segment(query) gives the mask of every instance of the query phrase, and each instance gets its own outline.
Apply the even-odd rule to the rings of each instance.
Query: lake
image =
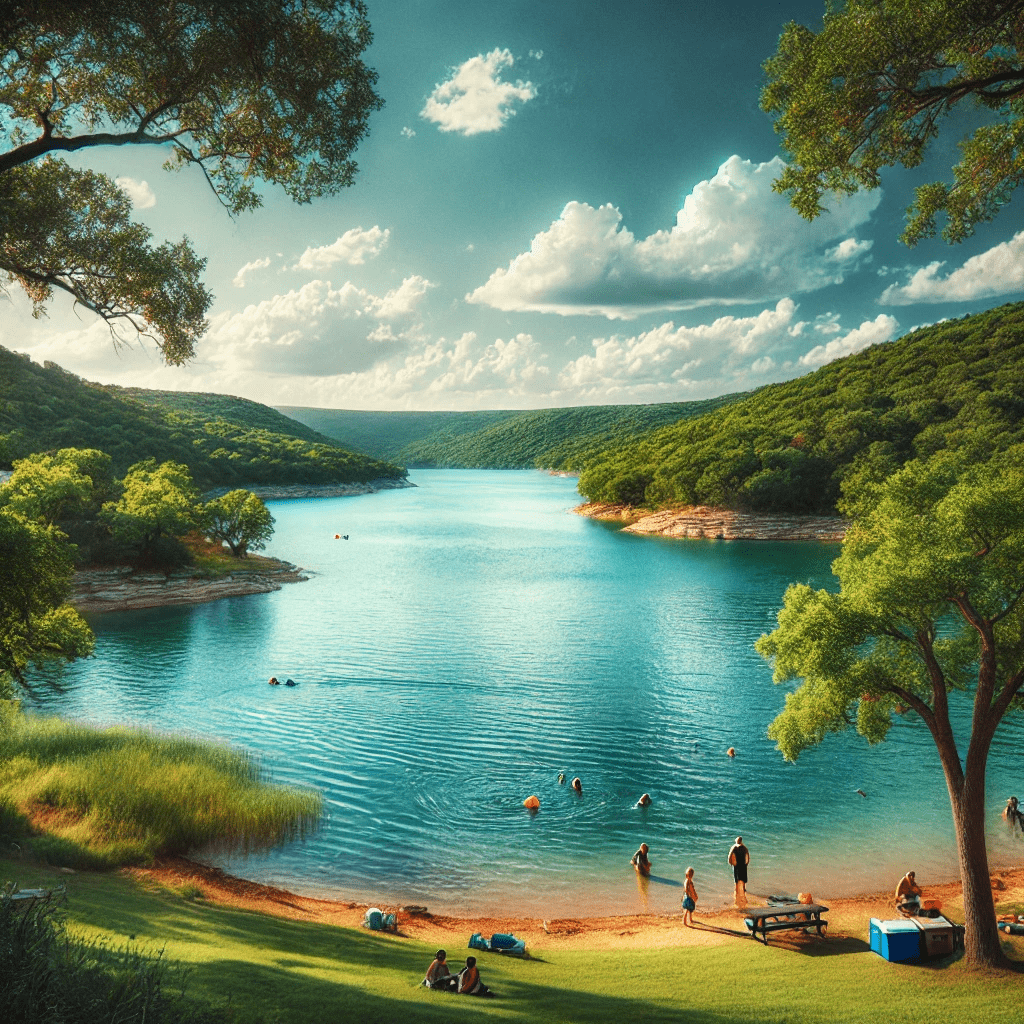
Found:
[[[835,587],[830,568],[836,545],[661,540],[622,534],[614,527],[574,515],[575,481],[538,472],[440,471],[413,471],[414,488],[348,498],[269,502],[277,528],[267,552],[312,570],[312,579],[274,593],[199,605],[94,617],[96,656],[63,672],[63,692],[40,697],[41,709],[99,723],[127,722],[224,740],[258,753],[274,781],[319,788],[328,814],[317,836],[258,857],[217,861],[235,873],[310,894],[384,903],[422,902],[437,911],[552,916],[678,910],[685,868],[692,864],[705,910],[732,896],[727,850],[740,833],[751,851],[750,891],[839,895],[892,886],[911,867],[924,885],[957,875],[950,807],[937,755],[923,723],[909,715],[895,724],[888,742],[872,749],[854,733],[831,737],[794,765],[784,762],[764,733],[785,699],[752,643],[771,628],[789,582]],[[997,733],[988,770],[992,864],[1019,862],[1023,845],[1009,836],[998,816],[1009,795],[1024,789],[1020,772],[1024,728],[1016,722]],[[642,840],[650,845],[654,879],[640,890],[628,859]],[[557,780],[559,773],[582,778],[582,797]],[[297,680],[296,688],[267,687],[270,675]],[[531,793],[542,801],[536,815],[521,806]],[[633,806],[645,790],[654,800],[646,810]]]

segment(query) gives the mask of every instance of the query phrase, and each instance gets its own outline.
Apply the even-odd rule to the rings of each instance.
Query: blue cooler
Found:
[[[915,921],[904,919],[889,921],[881,921],[872,917],[870,921],[870,949],[890,962],[902,962],[922,958],[922,932]]]

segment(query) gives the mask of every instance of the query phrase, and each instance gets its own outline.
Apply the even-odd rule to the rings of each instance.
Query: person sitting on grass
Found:
[[[481,996],[490,996],[494,994],[482,983],[475,956],[469,955],[466,959],[466,967],[458,974],[458,992],[461,994]]]
[[[921,908],[922,889],[916,883],[914,871],[908,871],[898,884],[895,895],[896,908],[904,915],[911,916],[917,913]]]
[[[456,991],[458,984],[458,977],[451,974],[446,961],[446,953],[445,949],[440,949],[435,953],[435,958],[428,969],[423,984],[430,989],[452,992]]]

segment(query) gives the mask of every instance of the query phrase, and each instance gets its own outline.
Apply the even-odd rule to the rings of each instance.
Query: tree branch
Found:
[[[181,135],[185,133],[184,129],[171,133],[160,135],[148,135],[141,129],[130,133],[98,133],[70,138],[47,136],[45,132],[43,136],[8,152],[0,155],[0,174],[51,152],[73,152],[83,148],[99,146],[121,146],[130,144],[161,145],[174,141]]]

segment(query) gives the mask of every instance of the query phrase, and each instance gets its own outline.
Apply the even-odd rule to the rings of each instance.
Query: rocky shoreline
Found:
[[[346,483],[319,485],[247,485],[243,489],[250,491],[262,500],[297,499],[352,496],[373,493],[384,490],[408,488],[417,486],[406,478],[381,478],[365,483]],[[216,498],[228,493],[229,488],[224,487],[214,489],[206,493],[205,498]]]
[[[692,506],[651,512],[631,506],[595,502],[582,504],[573,510],[578,514],[597,519],[627,523],[623,532],[676,538],[738,540],[786,540],[840,543],[844,537],[850,522],[840,517],[754,514],[706,506]]]
[[[186,569],[168,573],[137,571],[128,566],[83,570],[75,573],[71,603],[79,612],[97,614],[115,611],[135,610],[172,605],[204,603],[230,597],[265,593],[280,590],[284,584],[309,580],[305,571],[290,563],[267,557],[250,555],[237,570],[220,576],[197,574],[194,570]]]

